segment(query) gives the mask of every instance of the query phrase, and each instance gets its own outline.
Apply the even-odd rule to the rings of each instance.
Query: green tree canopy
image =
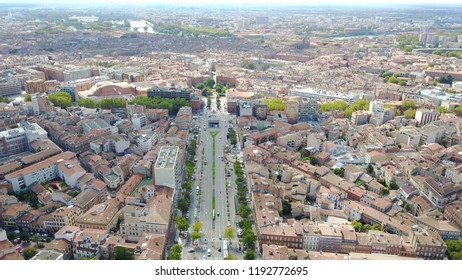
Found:
[[[361,232],[362,228],[362,223],[357,221],[352,221],[351,223],[354,228],[356,232]]]
[[[199,221],[197,221],[193,223],[192,227],[193,231],[198,232],[200,232],[203,226],[203,224]]]
[[[190,233],[190,237],[193,243],[197,240],[201,238],[202,236],[202,234],[200,232],[194,231]]]
[[[100,107],[103,109],[104,109],[125,108],[127,103],[125,99],[121,98],[105,98],[98,102],[98,107]]]
[[[173,99],[157,97],[138,96],[128,103],[130,104],[137,104],[144,105],[148,108],[159,109],[168,109],[170,115],[176,115],[180,108],[184,106],[191,107],[191,103],[183,98],[177,98]]]
[[[415,117],[416,111],[415,109],[406,109],[408,110],[404,111],[404,117],[407,119],[413,119]]]
[[[379,224],[374,224],[370,227],[370,231],[371,230],[383,231],[383,229],[381,225]]]
[[[256,68],[254,63],[252,62],[246,62],[248,63],[244,64],[243,68],[251,70],[255,70],[255,68]]]
[[[447,254],[449,259],[452,260],[462,260],[462,241],[460,240],[446,240],[445,242],[447,246],[447,249],[446,254]]]
[[[352,104],[345,109],[345,116],[348,118],[350,118],[353,112],[361,110],[368,110],[370,101],[368,101],[370,100],[361,99],[354,101]]]
[[[205,88],[206,87],[213,88],[215,84],[215,82],[213,78],[211,78],[207,79],[204,83]]]
[[[320,105],[318,111],[321,112],[336,111],[334,110],[345,111],[347,107],[348,109],[349,104],[346,102],[342,100],[337,100],[335,101],[327,102],[323,104]]]
[[[39,234],[34,234],[36,235],[33,235],[31,239],[33,242],[37,242],[41,240],[42,238],[43,237]]]
[[[410,100],[404,100],[403,102],[402,100],[402,104],[401,107],[403,111],[405,111],[409,109],[416,109],[416,106],[414,101]]]
[[[26,94],[24,98],[26,102],[30,102],[31,100],[31,94]]]
[[[188,221],[183,217],[182,216],[178,216],[176,219],[176,228],[181,231],[187,231],[189,227]]]
[[[436,108],[436,112],[441,113],[439,114],[444,113],[448,113],[451,111],[445,107],[441,106],[439,106]]]
[[[244,256],[244,260],[255,260],[256,258],[255,252],[253,250],[247,249]]]
[[[242,238],[242,242],[245,247],[252,249],[256,248],[255,247],[256,236],[255,235],[251,229],[243,229]]]
[[[176,244],[170,248],[170,252],[168,258],[166,259],[171,260],[181,260],[182,245]]]
[[[77,104],[82,107],[89,108],[96,108],[98,104],[96,102],[89,98],[83,98],[85,99],[81,99],[77,100]]]
[[[39,251],[35,248],[33,247],[29,247],[31,248],[28,248],[23,251],[23,255],[26,260],[28,260],[34,257],[38,252]]]
[[[374,171],[374,169],[371,163],[368,164],[366,169],[368,174],[372,174]]]
[[[19,235],[20,240],[24,241],[28,241],[30,240],[30,236],[28,232],[26,231],[22,231]]]
[[[344,173],[343,169],[339,168],[335,168],[334,170],[333,168],[333,173],[338,176],[341,177],[343,177]]]
[[[117,260],[134,260],[134,250],[126,247],[121,246],[118,246],[114,247],[114,259]]]
[[[235,236],[235,231],[234,227],[231,226],[227,226],[224,230],[224,232],[223,237],[227,239],[231,239],[230,240],[234,238]]]
[[[267,99],[263,100],[267,105],[268,110],[271,111],[275,111],[273,110],[279,111],[283,111],[285,108],[285,104],[286,104],[282,99],[278,98],[270,98],[272,99]]]
[[[227,254],[229,255],[225,258],[223,259],[226,260],[237,260],[237,258],[234,254],[230,253]]]
[[[54,106],[61,107],[62,109],[66,109],[68,107],[72,106],[72,99],[70,94],[66,92],[54,92],[56,93],[51,93],[47,95],[47,96],[51,103],[52,102]]]
[[[462,105],[460,105],[456,107],[454,111],[455,114],[461,117],[462,117]]]
[[[292,207],[291,205],[287,200],[283,199],[282,202],[282,213],[284,216],[288,216],[291,215]]]

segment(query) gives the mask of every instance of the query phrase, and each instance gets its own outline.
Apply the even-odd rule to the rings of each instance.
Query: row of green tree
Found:
[[[187,148],[186,172],[185,181],[182,186],[182,197],[178,203],[178,209],[182,210],[183,216],[188,210],[189,206],[191,197],[190,197],[192,189],[192,180],[195,166],[193,161],[196,155],[197,143],[196,136],[190,142]]]
[[[396,37],[397,47],[401,49],[406,52],[411,52],[418,44],[419,46],[419,40],[418,36],[408,36],[402,35],[404,36],[398,36]]]
[[[263,100],[267,105],[268,110],[271,111],[283,111],[285,108],[285,104],[286,104],[282,99],[278,98],[270,98],[272,99],[267,99]]]
[[[228,134],[230,141],[231,145],[236,145],[237,143],[237,135],[234,129],[231,129],[229,132],[229,136]]]
[[[454,79],[452,75],[446,75],[448,76],[440,77],[436,78],[435,81],[437,83],[449,84],[450,85],[452,84]]]
[[[452,260],[462,260],[462,241],[460,240],[446,240],[445,242],[447,246],[446,254],[447,254],[449,259]]]
[[[368,232],[369,230],[373,230],[384,231],[380,224],[372,224],[374,225],[367,224],[363,224],[360,222],[356,221],[352,221],[351,223],[354,228],[356,232]]]
[[[339,110],[344,112],[346,117],[350,118],[353,112],[360,110],[368,110],[370,101],[364,99],[360,99],[355,101],[350,105],[344,101],[340,100],[333,101],[322,104],[319,107],[319,112],[325,112],[330,111]]]
[[[452,57],[461,58],[462,54],[462,52],[460,51],[447,51],[443,52],[440,50],[436,50],[432,52],[432,54],[447,57]]]
[[[66,92],[54,92],[56,93],[51,93],[47,95],[48,98],[51,103],[55,106],[65,109],[72,106],[72,99],[70,94]]]
[[[202,83],[197,84],[196,87],[197,89],[201,90],[201,95],[206,97],[214,95],[213,94],[213,90],[214,92],[214,89],[218,96],[224,96],[226,92],[231,86],[230,84],[224,85],[220,83],[215,83],[215,81],[211,78],[208,79]]]
[[[95,108],[110,109],[121,108],[125,108],[127,103],[125,99],[121,98],[106,98],[99,101],[95,101],[91,99],[87,98],[85,99],[81,99],[77,100],[77,104],[82,107],[89,108]]]
[[[404,79],[398,78],[399,74],[398,72],[396,73],[390,73],[390,71],[385,71],[378,76],[381,77],[382,77],[384,83],[392,83],[397,84],[401,86],[405,86],[407,85],[407,81]]]
[[[162,24],[160,23],[155,25],[154,29],[161,33],[171,34],[179,36],[188,37],[230,37],[231,35],[230,31],[219,29],[215,29],[199,27],[185,26],[176,25],[172,24]]]
[[[168,109],[170,115],[176,115],[181,107],[191,107],[191,103],[185,99],[178,97],[174,99],[157,97],[138,96],[128,103],[130,104],[137,104],[144,105],[148,108],[159,109]]]
[[[242,230],[242,243],[246,248],[251,250],[255,250],[255,245],[256,237],[252,229],[252,224],[250,218],[251,211],[248,205],[246,197],[246,189],[245,184],[244,171],[239,161],[236,160],[233,166],[236,177],[237,195],[239,207],[238,211],[242,219],[240,223],[240,226]]]

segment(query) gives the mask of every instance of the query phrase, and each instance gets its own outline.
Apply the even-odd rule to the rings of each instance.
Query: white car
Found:
[[[204,252],[207,251],[207,247],[204,245],[202,249],[203,249]]]

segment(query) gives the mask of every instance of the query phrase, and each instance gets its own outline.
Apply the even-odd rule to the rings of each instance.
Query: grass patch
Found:
[[[216,212],[215,208],[216,210],[216,200],[214,195],[212,198],[212,207],[213,219],[215,219]]]
[[[213,141],[212,147],[213,151],[213,155],[212,170],[213,184],[215,184],[216,170],[216,163],[215,159],[216,155],[216,144],[215,139],[219,132],[213,132],[211,131],[209,132],[212,137]]]

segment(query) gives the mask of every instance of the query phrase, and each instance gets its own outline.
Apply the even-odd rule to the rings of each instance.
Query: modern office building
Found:
[[[188,89],[183,89],[172,87],[168,88],[166,87],[151,87],[153,88],[149,89],[147,93],[148,97],[156,97],[156,96],[164,98],[171,98],[173,99],[179,97],[179,98],[183,98],[189,101],[191,100],[191,91]]]
[[[54,109],[54,105],[50,102],[46,96],[46,94],[36,93],[35,94],[31,94],[31,100],[34,113],[34,115],[39,115],[44,113],[53,111]]]
[[[240,100],[238,101],[237,110],[237,116],[253,116],[253,103],[246,101]]]
[[[131,115],[131,119],[133,126],[134,129],[139,129],[145,126],[146,126],[146,115],[143,113],[138,113]]]
[[[302,121],[313,120],[317,120],[318,118],[318,113],[319,105],[317,101],[317,99],[311,98],[302,98],[299,102],[299,120]]]
[[[415,117],[415,119],[418,123],[418,124],[422,126],[426,124],[431,122],[436,121],[439,119],[439,115],[436,111],[423,108],[419,109],[417,109]]]
[[[16,128],[0,132],[0,158],[6,157],[24,152],[30,150],[30,143],[35,140],[40,139],[47,139],[47,132],[37,124],[35,123],[22,122],[24,123],[20,123],[18,128]]]
[[[179,147],[175,146],[162,146],[161,148],[154,167],[154,173],[153,177],[155,181],[155,186],[164,186],[169,187],[174,189],[180,186],[181,180],[182,170],[182,166],[181,159],[179,159]]]
[[[342,100],[350,104],[352,103],[360,97],[360,94],[345,94],[345,93],[326,90],[313,88],[305,88],[297,86],[290,90],[289,95],[295,96],[299,96],[316,100],[322,99],[331,100]]]
[[[16,193],[26,188],[36,182],[46,182],[50,181],[59,177],[60,172],[58,169],[58,164],[63,161],[72,159],[76,157],[76,154],[72,152],[64,152],[32,165],[22,169],[10,173],[5,176],[6,181],[13,185],[13,189]],[[64,166],[70,170],[68,170],[69,174],[75,171],[80,173],[81,169],[77,170],[81,166],[76,166]]]
[[[253,116],[254,116],[259,120],[265,120],[267,117],[267,109],[268,107],[266,103],[262,102],[256,102],[253,107]]]

